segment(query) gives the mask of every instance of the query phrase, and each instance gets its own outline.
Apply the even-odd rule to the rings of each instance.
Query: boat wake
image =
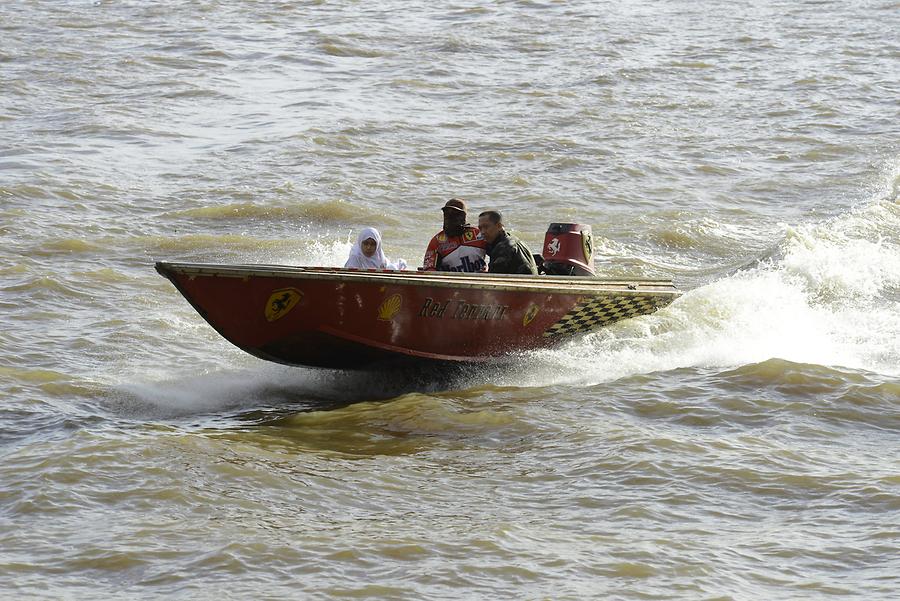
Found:
[[[528,369],[502,376],[500,383],[538,385],[566,384],[589,385],[635,375],[690,367],[725,368],[761,363],[774,358],[799,363],[848,368],[892,376],[900,375],[900,166],[891,172],[881,191],[871,202],[824,222],[785,229],[785,236],[773,254],[748,267],[689,291],[670,306],[654,314],[620,322],[556,349],[532,352]]]

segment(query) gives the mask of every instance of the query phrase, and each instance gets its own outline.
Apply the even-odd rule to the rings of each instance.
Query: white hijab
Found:
[[[382,240],[380,234],[376,228],[366,227],[359,233],[357,241],[351,250],[350,255],[344,267],[346,268],[367,269],[392,269],[382,249]],[[366,257],[362,250],[362,242],[370,238],[376,241],[376,250],[372,257]]]

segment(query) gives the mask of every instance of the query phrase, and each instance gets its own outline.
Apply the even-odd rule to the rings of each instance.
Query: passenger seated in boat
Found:
[[[480,213],[478,222],[481,235],[487,243],[487,254],[489,258],[489,273],[504,274],[525,274],[538,275],[538,269],[533,255],[525,243],[510,234],[504,227],[501,213],[495,210],[489,210]]]
[[[349,257],[344,266],[345,268],[366,269],[384,269],[401,270],[406,268],[406,262],[401,258],[395,263],[391,263],[385,255],[382,249],[382,239],[378,229],[367,227],[359,233],[357,241],[351,250]]]
[[[427,271],[482,272],[486,271],[486,242],[479,236],[479,229],[466,223],[467,206],[464,200],[452,197],[443,207],[443,230],[433,237],[428,246],[424,257],[423,270]]]

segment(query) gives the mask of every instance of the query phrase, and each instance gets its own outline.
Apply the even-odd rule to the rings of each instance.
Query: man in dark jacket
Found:
[[[482,212],[479,216],[479,230],[482,236],[487,243],[487,253],[490,259],[488,271],[493,274],[527,274],[538,275],[538,270],[533,255],[527,246],[521,241],[507,232],[504,228],[501,215],[498,211],[490,210]]]

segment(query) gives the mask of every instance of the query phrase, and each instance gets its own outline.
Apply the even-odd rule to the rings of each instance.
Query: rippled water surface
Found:
[[[892,1],[626,2],[88,2],[60,0],[0,3],[0,594],[3,598],[380,599],[894,599],[900,597],[900,46],[900,5]],[[427,241],[440,228],[439,206],[456,194],[478,209],[499,208],[522,239],[537,247],[549,221],[576,221],[593,225],[601,274],[673,278],[686,294],[666,309],[499,367],[442,372],[344,373],[282,367],[247,356],[220,338],[152,267],[154,260],[340,265],[359,227],[380,227],[389,255],[418,264]]]

